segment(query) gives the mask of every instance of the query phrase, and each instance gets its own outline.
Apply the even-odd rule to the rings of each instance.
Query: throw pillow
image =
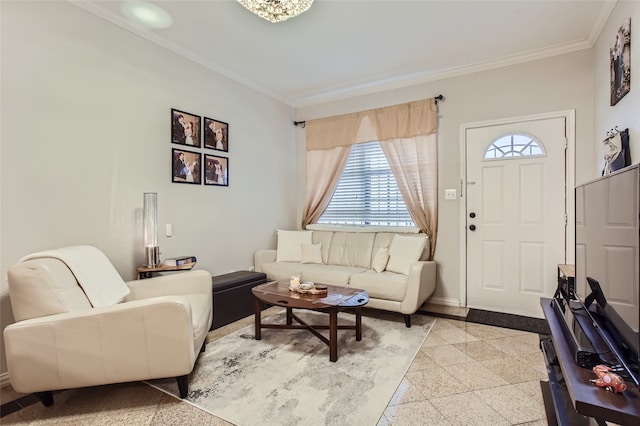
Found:
[[[389,258],[389,248],[379,248],[376,253],[373,259],[372,264],[372,268],[378,273],[384,271],[387,265]]]
[[[323,264],[321,251],[322,243],[312,244],[303,243],[301,245],[302,259],[302,263],[312,263]]]
[[[419,260],[426,244],[426,237],[408,236],[400,235],[396,234],[391,243],[389,250],[389,260],[386,269],[390,271],[401,273],[407,275],[409,274],[410,266],[412,262]]]
[[[310,243],[312,242],[312,231],[298,231],[278,230],[277,252],[276,261],[289,261],[300,262],[302,259],[302,255],[301,244]]]

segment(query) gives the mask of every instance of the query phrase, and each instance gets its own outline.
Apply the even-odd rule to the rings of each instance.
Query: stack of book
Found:
[[[178,256],[164,259],[161,263],[163,266],[176,267],[196,263],[196,256]]]

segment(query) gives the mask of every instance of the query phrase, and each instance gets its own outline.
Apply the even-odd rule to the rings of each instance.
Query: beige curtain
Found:
[[[305,229],[308,224],[315,223],[320,217],[328,205],[339,181],[340,177],[348,159],[350,147],[341,146],[330,149],[307,151],[307,173],[305,202],[302,219],[302,229]]]
[[[381,147],[388,161],[406,205],[416,226],[430,238],[430,259],[434,257],[437,238],[437,142],[436,133],[428,135],[423,135],[402,139],[392,139],[380,142]]]
[[[307,168],[307,190],[302,222],[303,229],[308,225],[317,221],[328,205],[347,160],[350,145],[372,141],[379,141],[396,179],[409,211],[415,223],[431,239],[431,259],[435,252],[437,232],[437,106],[434,98],[322,119],[306,121]]]

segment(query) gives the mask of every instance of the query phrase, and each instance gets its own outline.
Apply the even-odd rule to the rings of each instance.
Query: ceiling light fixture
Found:
[[[142,25],[147,28],[156,29],[164,29],[170,27],[173,22],[171,15],[166,11],[157,5],[144,1],[135,1],[124,1],[121,6],[121,8],[125,16],[131,21]]]
[[[280,22],[299,15],[309,9],[314,0],[238,0],[245,8],[259,16],[273,23]]]

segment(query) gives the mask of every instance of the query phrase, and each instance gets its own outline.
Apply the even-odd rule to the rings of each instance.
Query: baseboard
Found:
[[[421,306],[423,307],[428,304],[440,305],[454,307],[460,307],[460,301],[457,299],[448,298],[433,296],[435,297],[428,298],[430,299]]]
[[[10,385],[10,380],[8,371],[4,373],[0,374],[0,387],[3,388]]]

